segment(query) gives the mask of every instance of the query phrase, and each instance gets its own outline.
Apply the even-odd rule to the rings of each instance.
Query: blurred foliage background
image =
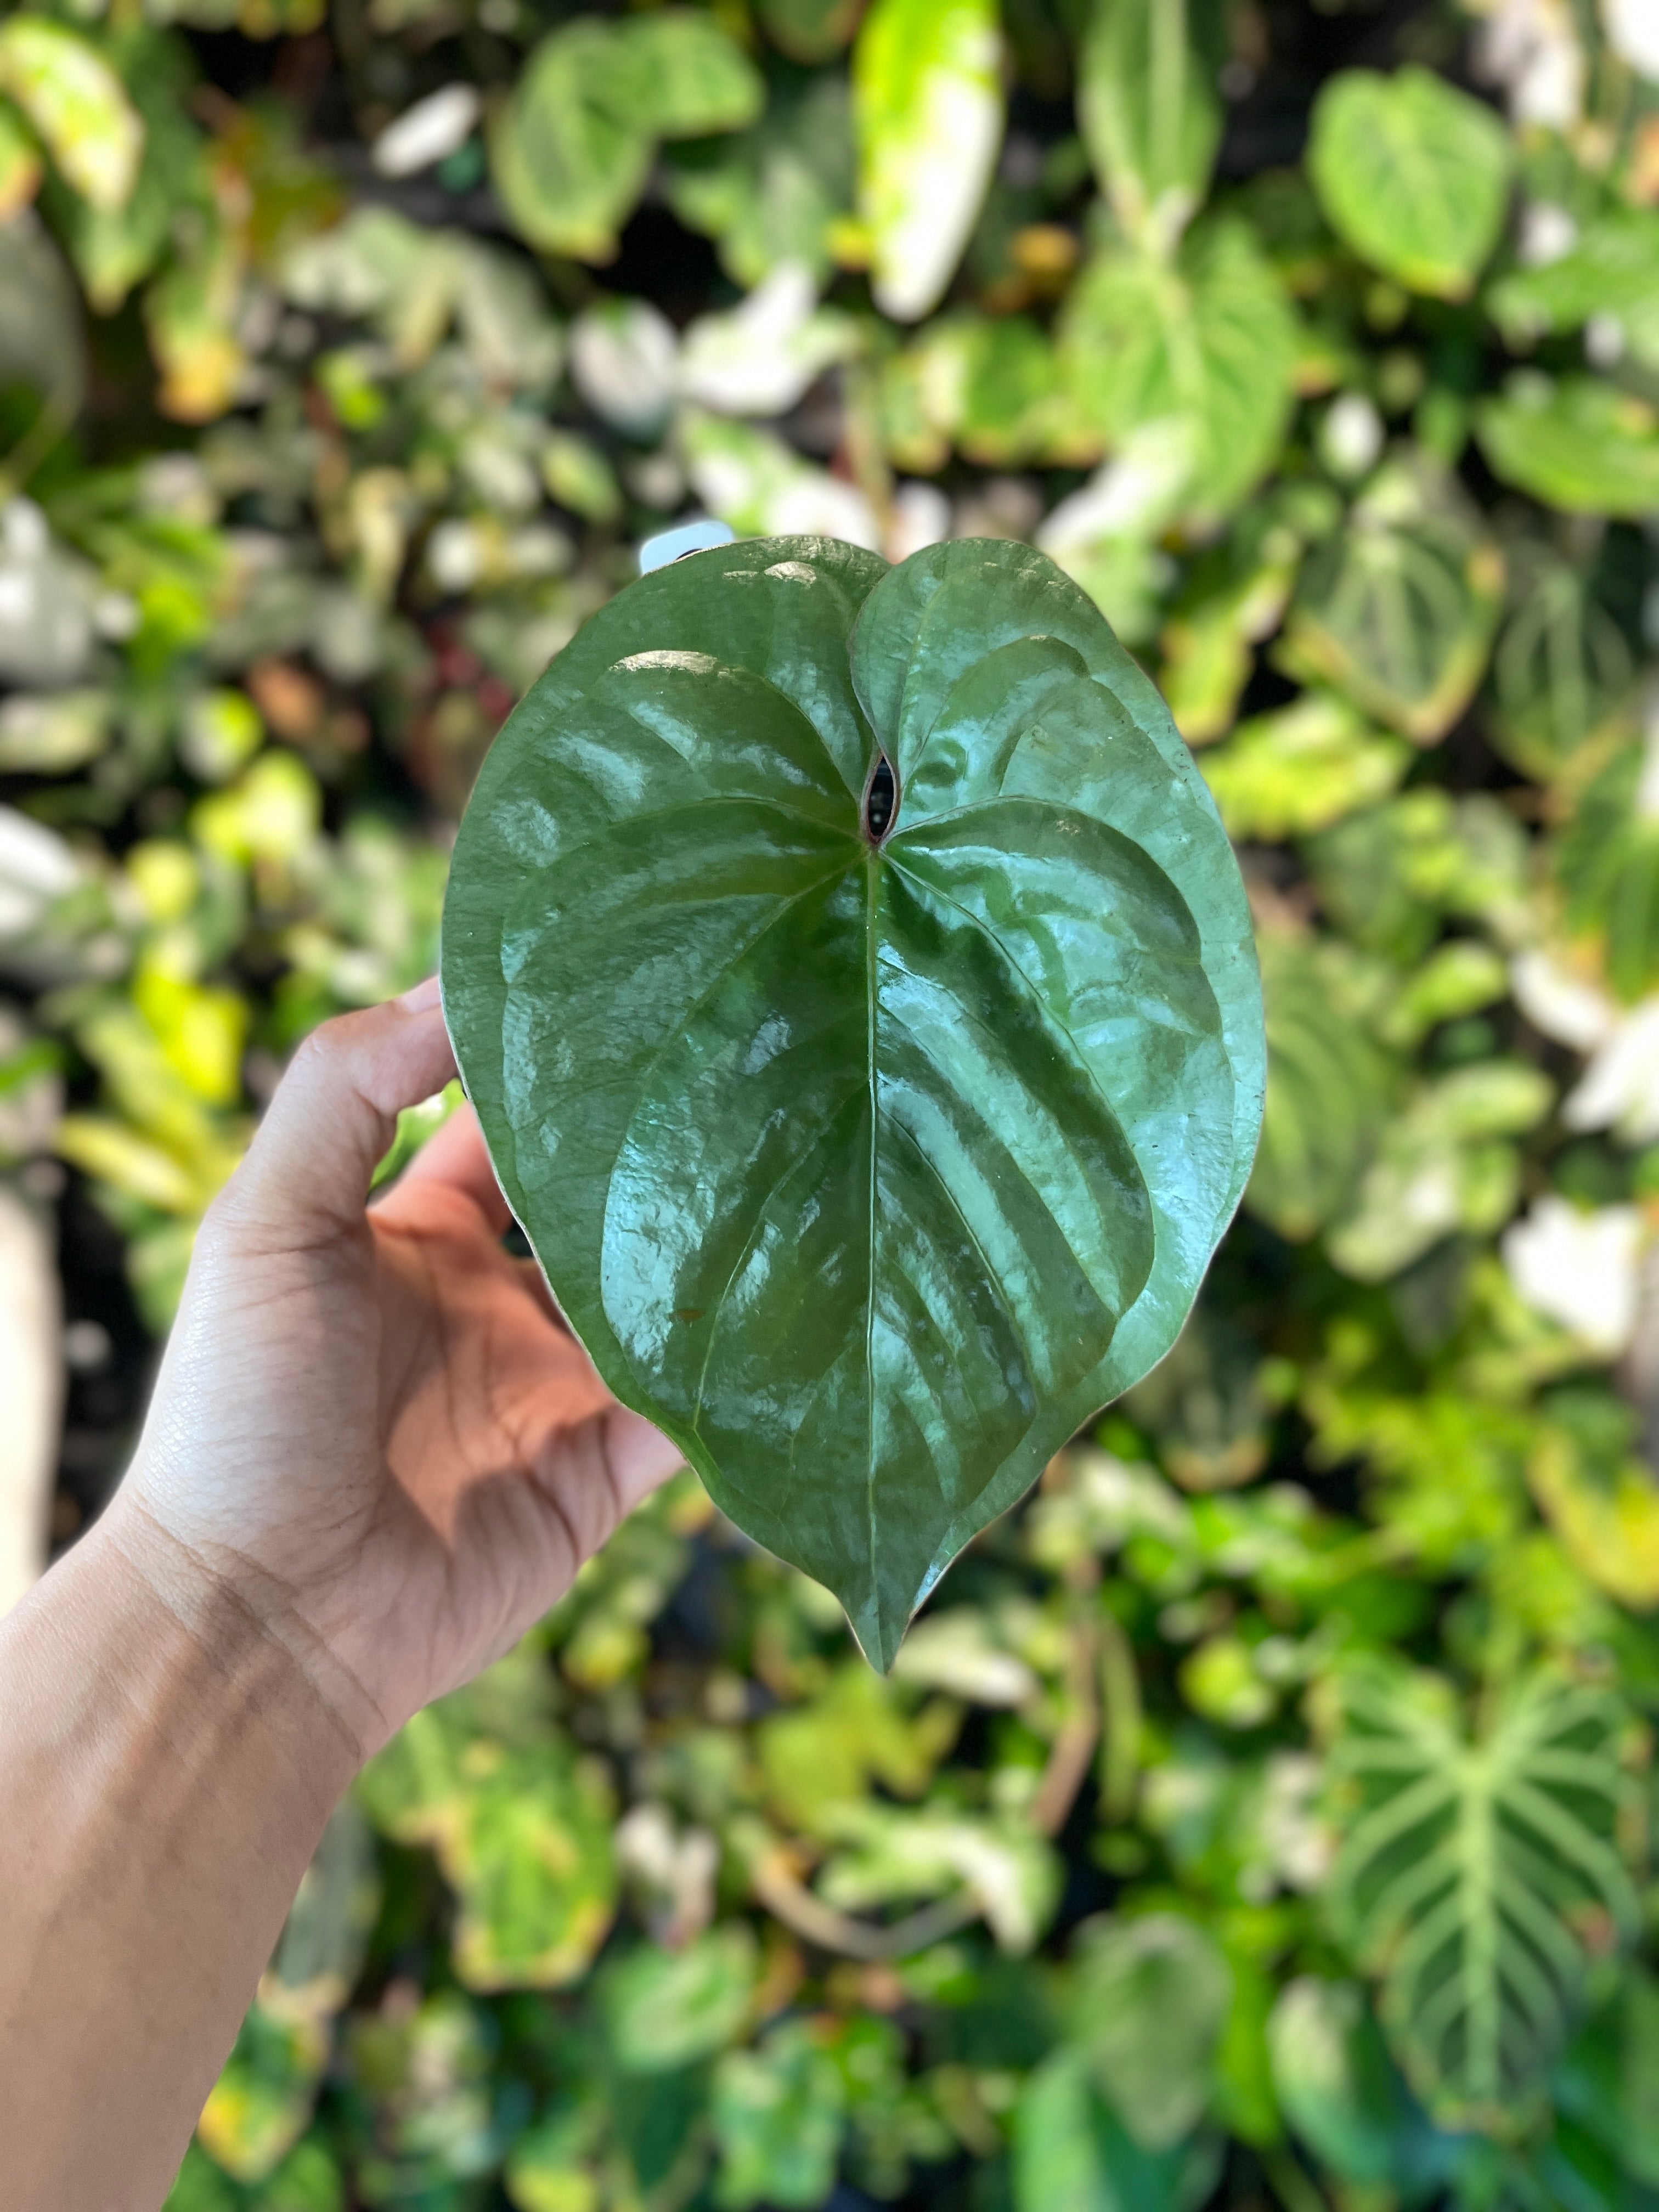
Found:
[[[511,702],[670,520],[708,512],[742,534],[823,531],[899,556],[950,532],[1034,538],[1080,579],[1162,684],[1237,842],[1258,915],[1273,1058],[1265,1141],[1243,1212],[1178,1350],[955,1567],[884,1682],[858,1660],[833,1601],[724,1526],[687,1477],[635,1521],[517,1654],[408,1728],[334,1822],[177,2185],[171,2212],[808,2212],[901,2201],[979,2212],[1196,2212],[1200,2206],[1612,2212],[1659,2205],[1659,1901],[1645,1854],[1659,1654],[1659,6],[1618,0],[757,0],[573,12],[553,0],[33,0],[0,16],[0,1227],[57,1237],[69,1399],[52,1533],[67,1542],[117,1478],[198,1219],[297,1036],[430,970],[450,829]]]

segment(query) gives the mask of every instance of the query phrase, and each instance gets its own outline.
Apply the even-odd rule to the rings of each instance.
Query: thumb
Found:
[[[392,1140],[398,1113],[440,1089],[457,1073],[434,976],[400,999],[325,1022],[301,1043],[280,1083],[246,1154],[215,1206],[229,1224],[289,1245],[318,1242],[362,1223],[374,1169]]]

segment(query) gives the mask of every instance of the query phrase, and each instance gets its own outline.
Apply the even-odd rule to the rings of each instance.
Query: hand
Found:
[[[412,1713],[504,1652],[560,1595],[623,1516],[680,1462],[680,1454],[641,1418],[618,1407],[556,1315],[534,1262],[509,1258],[500,1243],[509,1218],[471,1108],[454,1115],[378,1204],[365,1206],[373,1167],[391,1142],[397,1111],[438,1090],[455,1071],[433,981],[398,1001],[325,1024],[296,1053],[246,1158],[206,1215],[136,1460],[106,1518],[109,1534],[176,1611],[191,1611],[201,1577],[285,1644],[364,1757]]]

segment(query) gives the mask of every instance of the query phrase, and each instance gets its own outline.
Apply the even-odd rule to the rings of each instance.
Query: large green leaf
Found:
[[[1351,511],[1350,526],[1314,550],[1304,567],[1278,657],[1290,673],[1335,684],[1367,712],[1420,744],[1443,737],[1462,712],[1480,681],[1503,604],[1504,569],[1501,554],[1455,489],[1425,465],[1387,464]]]
[[[1540,1671],[1497,1694],[1486,1724],[1471,1734],[1445,1681],[1378,1660],[1346,1668],[1333,1686],[1338,1718],[1330,1765],[1345,1832],[1329,1893],[1334,1919],[1361,1963],[1381,1978],[1382,2021],[1412,2081],[1438,2116],[1504,2127],[1536,2094],[1580,2007],[1591,1959],[1633,1934],[1641,1913],[1630,1869],[1640,1796],[1626,1761],[1626,1715],[1608,1690]]]
[[[1337,1216],[1375,1152],[1396,1085],[1395,1069],[1370,1029],[1360,962],[1342,944],[1276,933],[1261,939],[1268,1074],[1262,1138],[1246,1200],[1249,1210],[1287,1238],[1302,1241]]]
[[[1307,169],[1325,212],[1341,236],[1363,258],[1413,290],[1450,300],[1466,299],[1496,243],[1504,217],[1510,157],[1507,134],[1492,110],[1425,69],[1408,65],[1389,76],[1362,70],[1342,70],[1325,85],[1315,104]]]
[[[1659,410],[1644,398],[1597,378],[1579,375],[1553,380],[1535,370],[1513,374],[1500,397],[1486,399],[1475,410],[1474,426],[1482,453],[1498,479],[1547,503],[1572,512],[1638,518],[1659,507]]]
[[[565,1311],[612,1389],[671,1434],[734,1520],[841,1595],[868,1655],[889,1665],[909,1615],[965,1540],[1019,1495],[1080,1420],[1141,1375],[1172,1343],[1248,1173],[1259,1121],[1263,1066],[1259,987],[1241,883],[1212,805],[1158,698],[1087,599],[1040,552],[1002,540],[935,545],[895,568],[833,539],[771,539],[699,554],[639,581],[595,617],[527,696],[486,763],[457,844],[442,933],[445,1011],[501,1182]],[[897,787],[890,828],[872,830],[866,796],[884,760]]]
[[[1194,456],[1189,504],[1199,519],[1226,514],[1252,489],[1273,458],[1290,411],[1296,342],[1294,317],[1283,287],[1245,225],[1225,220],[1193,233],[1175,261],[1112,246],[1087,265],[1067,304],[1060,331],[1060,361],[1079,418],[1111,445],[1140,425],[1177,416],[1191,424]]]
[[[1127,237],[1156,247],[1172,246],[1204,198],[1220,136],[1221,111],[1214,81],[1225,50],[1220,9],[1212,0],[1096,0],[1079,59],[1078,116],[1097,176]]]
[[[1002,136],[1004,106],[999,72],[1000,46],[996,0],[876,0],[860,32],[853,62],[854,118],[858,149],[860,213],[869,234],[873,295],[884,313],[909,322],[935,306],[952,276],[983,199]]]

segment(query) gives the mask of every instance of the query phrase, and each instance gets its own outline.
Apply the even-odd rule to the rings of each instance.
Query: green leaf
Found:
[[[1015,2212],[1194,2212],[1214,2187],[1219,2162],[1218,2144],[1206,2137],[1150,2154],[1140,2147],[1092,2088],[1083,2055],[1062,2045],[1025,2078],[1013,2121],[1013,2197]]]
[[[1611,1691],[1539,1670],[1495,1695],[1489,1721],[1474,1734],[1465,1728],[1448,1683],[1380,1659],[1349,1665],[1333,1685],[1335,1729],[1329,1765],[1344,1835],[1329,1893],[1332,1916],[1360,1963],[1380,1978],[1383,2024],[1410,2079],[1439,2118],[1504,2128],[1524,2116],[1578,2014],[1592,1958],[1634,1935],[1641,1911],[1630,1871],[1640,1796],[1628,1766],[1627,1716]]]
[[[567,1315],[612,1389],[676,1439],[724,1509],[757,1539],[838,1593],[871,1659],[890,1666],[907,1620],[963,1542],[1020,1494],[1082,1419],[1146,1370],[1173,1341],[1247,1174],[1259,1121],[1262,1060],[1257,976],[1241,884],[1212,805],[1159,700],[1085,598],[1039,552],[1001,540],[933,546],[895,569],[833,540],[765,540],[697,555],[640,580],[592,619],[518,708],[483,769],[457,844],[442,930],[445,1011],[501,1179]],[[897,810],[885,835],[866,837],[860,806],[879,757],[891,763]]]
[[[489,139],[493,181],[513,222],[528,242],[546,251],[600,263],[615,257],[617,232],[638,199],[648,173],[653,151],[650,132],[633,119],[617,97],[618,41],[614,27],[601,19],[584,16],[544,38],[526,61],[510,98],[494,119]]]
[[[758,1971],[758,1950],[753,1933],[745,1922],[735,1921],[709,1930],[678,1953],[643,1945],[605,1966],[596,1993],[611,2059],[623,2073],[646,2075],[672,2072],[708,2057],[734,2040],[748,2018]]]
[[[756,128],[738,137],[680,149],[666,164],[666,187],[671,205],[682,222],[719,240],[722,266],[736,283],[752,289],[786,260],[801,263],[820,283],[831,274],[829,229],[850,207],[854,186],[850,106],[845,77],[828,73],[809,79],[802,87],[780,86]]]
[[[28,118],[65,180],[92,206],[107,212],[121,209],[133,191],[143,149],[143,125],[115,70],[86,37],[44,17],[18,13],[0,24],[0,92],[9,95]]]
[[[1555,380],[1528,369],[1510,375],[1500,397],[1482,400],[1474,411],[1475,434],[1486,461],[1500,480],[1550,505],[1573,512],[1640,518],[1659,506],[1659,413],[1647,400],[1596,378],[1576,374]]]
[[[1390,795],[1403,778],[1412,757],[1409,747],[1395,738],[1376,735],[1348,702],[1332,694],[1310,691],[1286,708],[1253,718],[1241,726],[1230,742],[1205,755],[1202,770],[1231,836],[1274,841],[1322,829],[1360,808]]]
[[[1627,1966],[1620,1990],[1585,2025],[1562,2057],[1551,2080],[1552,2096],[1560,2118],[1584,2130],[1626,2172],[1650,2191],[1659,2187],[1659,1981],[1646,1966],[1634,1962]]]
[[[834,2186],[844,2124],[846,2097],[842,2073],[806,2022],[796,2019],[774,2029],[755,2050],[730,2052],[720,2061],[714,2077],[711,2116],[720,2161],[714,2194],[723,2212],[744,2212],[760,2203],[784,2207],[784,2212],[810,2212],[826,2200]]]
[[[33,199],[42,178],[42,164],[39,147],[18,113],[9,103],[0,100],[0,225],[6,224]]]
[[[1221,131],[1221,109],[1214,79],[1224,55],[1224,24],[1214,0],[1095,0],[1079,63],[1078,118],[1098,179],[1127,239],[1162,252],[1170,250],[1204,198]]]
[[[1364,2186],[1388,2184],[1412,2191],[1442,2175],[1433,2173],[1435,2141],[1424,2116],[1392,2063],[1360,1984],[1308,1976],[1293,1980],[1283,1990],[1270,2017],[1268,2036],[1273,2083],[1285,2118],[1299,2139],[1345,2181]]]
[[[860,214],[868,234],[873,296],[882,313],[902,321],[917,320],[937,303],[951,280],[979,211],[1000,143],[1004,120],[996,0],[876,0],[860,30],[852,64],[854,134],[858,151]]]
[[[582,1977],[609,1930],[617,1889],[611,1846],[612,1807],[602,1778],[589,1764],[574,1758],[538,1712],[545,1678],[515,1656],[453,1698],[417,1715],[365,1771],[361,1799],[377,1826],[399,1843],[431,1845],[461,1907],[452,1949],[455,1971],[469,1986],[481,1990],[562,1986]]]
[[[84,317],[73,278],[49,232],[33,212],[26,209],[0,227],[0,383],[23,381],[38,390],[62,420],[68,422],[79,409],[85,392],[87,368]],[[75,670],[76,655],[67,670],[52,667],[57,657],[32,603],[21,630],[34,633],[22,654],[7,653],[6,681],[15,684],[39,680],[33,670],[51,684]],[[63,611],[61,619],[72,634],[75,603],[65,576],[51,574],[51,598]]]
[[[1438,933],[1442,917],[1450,913],[1486,921],[1507,941],[1515,941],[1523,926],[1531,892],[1528,841],[1516,816],[1492,794],[1476,793],[1456,801],[1444,790],[1431,787],[1407,791],[1391,801],[1349,817],[1309,839],[1304,848],[1321,904],[1333,922],[1358,945],[1408,965],[1423,957]]]
[[[1624,630],[1600,597],[1592,573],[1538,546],[1522,545],[1511,555],[1511,606],[1492,658],[1487,724],[1496,750],[1525,775],[1547,783],[1565,774],[1574,776],[1616,736],[1632,706],[1636,663]]]
[[[1489,1236],[1511,1217],[1520,1196],[1520,1156],[1510,1139],[1534,1128],[1553,1103],[1554,1087],[1541,1072],[1520,1060],[1492,1059],[1463,1067],[1425,1085],[1385,1128],[1378,1152],[1359,1185],[1353,1206],[1327,1238],[1328,1255],[1340,1269],[1362,1281],[1376,1282],[1392,1276],[1455,1231]]]
[[[751,61],[713,15],[696,9],[671,7],[626,18],[617,26],[614,69],[599,81],[599,94],[618,117],[660,138],[695,137],[744,128],[757,121],[765,106],[765,84]]]
[[[1227,514],[1252,489],[1273,458],[1289,416],[1296,347],[1296,320],[1282,284],[1244,225],[1225,218],[1194,230],[1173,263],[1114,246],[1103,250],[1087,264],[1066,302],[1060,331],[1060,362],[1079,417],[1110,446],[1139,426],[1175,417],[1190,423],[1195,456],[1188,503],[1195,518],[1213,520]]]
[[[1131,1919],[1101,1918],[1085,1923],[1077,1933],[1074,2038],[1088,2061],[1097,2087],[1135,2143],[1148,2154],[1167,2151],[1191,2133],[1209,2103],[1212,2064],[1232,1996],[1232,1975],[1213,1938],[1191,1918],[1161,1911]]]
[[[1371,1032],[1355,956],[1338,942],[1320,942],[1277,933],[1264,935],[1261,943],[1267,1049],[1267,1103],[1261,1142],[1245,1200],[1249,1210],[1288,1239],[1304,1241],[1341,1212],[1376,1149],[1395,1085],[1395,1068]]]
[[[1487,289],[1483,302],[1513,347],[1526,347],[1543,336],[1575,332],[1593,319],[1613,320],[1635,360],[1648,368],[1659,368],[1659,215],[1648,209],[1614,206],[1596,216],[1565,253],[1541,266],[1511,269]]]
[[[1420,460],[1386,465],[1350,512],[1349,526],[1314,550],[1304,563],[1277,658],[1285,671],[1306,681],[1328,681],[1345,691],[1366,712],[1420,744],[1438,741],[1462,714],[1483,675],[1503,602],[1504,568],[1501,554],[1453,484]]]
[[[118,207],[49,187],[50,212],[68,246],[92,304],[102,314],[118,307],[134,285],[154,269],[167,249],[173,224],[191,198],[211,190],[201,155],[203,141],[185,106],[191,80],[169,39],[147,27],[125,35],[121,57],[122,80],[143,126],[143,155],[132,188]]]
[[[1340,71],[1321,89],[1313,112],[1307,169],[1324,212],[1343,239],[1361,258],[1411,289],[1451,301],[1467,298],[1498,240],[1506,209],[1511,152],[1501,119],[1486,106],[1424,68],[1406,65],[1389,76],[1362,69]]]
[[[1565,894],[1567,921],[1571,931],[1593,938],[1599,946],[1608,980],[1621,999],[1633,1003],[1651,989],[1659,973],[1659,815],[1650,749],[1641,739],[1625,745],[1585,789],[1555,848],[1556,873]]]

